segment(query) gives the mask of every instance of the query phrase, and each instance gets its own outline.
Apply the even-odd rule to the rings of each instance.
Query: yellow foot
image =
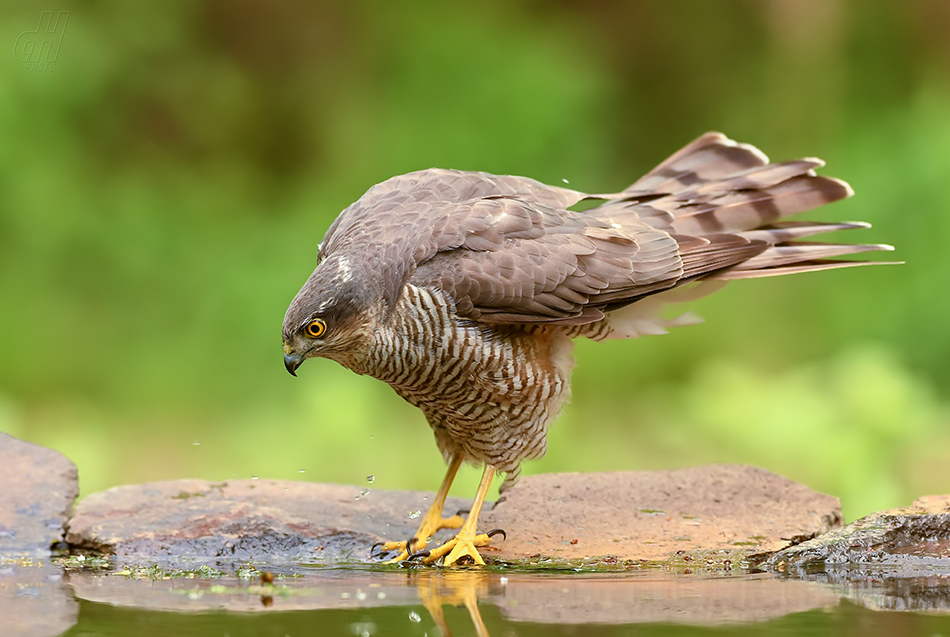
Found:
[[[396,556],[386,561],[386,563],[394,563],[404,561],[416,552],[424,551],[432,536],[441,529],[457,529],[463,525],[464,519],[460,514],[447,518],[442,518],[438,511],[433,515],[427,514],[416,533],[407,541],[395,541],[375,544],[371,549],[371,557],[382,557],[388,553],[397,552]]]
[[[425,563],[432,564],[445,557],[443,566],[451,566],[469,561],[475,564],[482,565],[486,564],[476,549],[490,544],[492,536],[500,534],[506,538],[505,532],[499,528],[473,537],[463,529],[456,537],[449,540],[435,549],[414,554],[408,559],[419,559]]]

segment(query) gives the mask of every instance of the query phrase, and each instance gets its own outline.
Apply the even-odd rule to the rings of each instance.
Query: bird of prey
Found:
[[[573,338],[584,337],[599,341],[658,333],[693,320],[689,315],[664,320],[662,307],[707,294],[729,281],[867,264],[832,257],[893,248],[885,245],[843,245],[799,240],[835,230],[870,227],[865,222],[833,223],[783,220],[787,217],[852,195],[846,182],[815,174],[823,162],[813,158],[774,163],[753,146],[737,143],[720,133],[707,133],[681,149],[622,192],[593,195],[523,177],[430,168],[377,183],[338,216],[319,247],[316,268],[287,309],[282,331],[285,368],[293,375],[306,358],[323,357],[391,384],[396,393],[423,411],[448,466],[447,474],[416,534],[407,541],[383,543],[379,555],[447,564],[484,563],[476,548],[490,543],[492,533],[477,533],[478,515],[496,472],[506,473],[502,491],[515,484],[523,460],[539,458],[546,452],[547,429],[569,394]],[[443,504],[462,462],[485,466],[469,515],[442,518]],[[428,551],[429,538],[442,528],[459,529],[457,536]]]

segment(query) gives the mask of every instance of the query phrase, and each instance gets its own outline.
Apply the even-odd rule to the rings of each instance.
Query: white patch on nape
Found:
[[[342,282],[349,281],[352,277],[352,267],[347,256],[340,256],[337,261],[337,269],[338,273],[335,278]]]
[[[691,312],[687,312],[673,318],[663,318],[663,313],[667,306],[692,301],[706,296],[724,287],[726,282],[702,280],[696,283],[687,285],[652,295],[642,300],[608,314],[606,319],[610,330],[604,339],[638,338],[642,336],[664,334],[671,328],[702,323],[702,318]]]

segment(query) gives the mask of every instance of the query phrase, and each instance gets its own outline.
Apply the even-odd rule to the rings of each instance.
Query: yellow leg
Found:
[[[453,529],[461,527],[464,519],[458,515],[447,518],[442,518],[442,511],[451,486],[462,462],[462,454],[456,454],[451,460],[446,474],[432,504],[423,518],[418,529],[412,538],[408,541],[388,542],[381,545],[381,552],[398,551],[397,556],[388,562],[397,562],[407,559],[412,552],[424,550],[433,534],[442,529]]]
[[[432,563],[447,555],[444,562],[444,566],[452,566],[465,557],[470,559],[476,564],[484,565],[484,561],[479,554],[476,547],[481,546],[487,546],[491,540],[491,534],[476,534],[478,517],[495,473],[494,467],[486,464],[470,513],[456,536],[442,545],[429,552],[429,555],[423,558],[424,563]]]

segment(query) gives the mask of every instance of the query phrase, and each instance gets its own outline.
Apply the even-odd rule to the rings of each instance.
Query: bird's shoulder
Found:
[[[396,240],[425,240],[427,228],[448,224],[455,220],[462,222],[470,213],[471,205],[487,198],[510,198],[551,208],[567,208],[584,197],[584,193],[560,187],[547,185],[531,178],[508,175],[497,175],[486,172],[431,168],[392,177],[375,185],[341,213],[328,230],[322,245],[322,255],[354,244],[363,249],[375,244],[388,244]]]

